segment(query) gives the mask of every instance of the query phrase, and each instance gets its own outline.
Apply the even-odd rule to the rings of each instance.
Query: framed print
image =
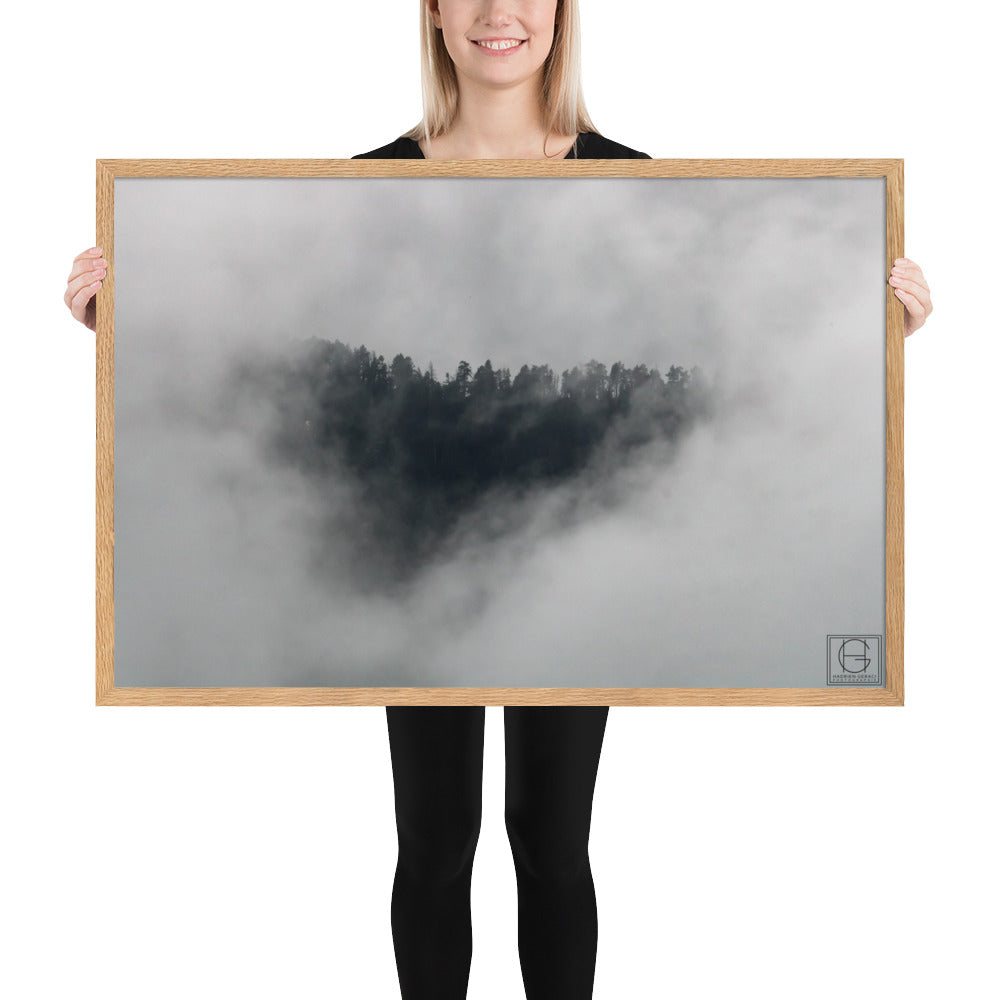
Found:
[[[97,305],[97,703],[102,704],[903,704],[903,309],[886,282],[893,260],[903,254],[902,160],[674,160],[102,160],[97,162],[98,240],[110,265]]]

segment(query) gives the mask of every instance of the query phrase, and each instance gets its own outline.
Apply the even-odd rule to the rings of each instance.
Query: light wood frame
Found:
[[[96,704],[101,705],[389,705],[393,704],[538,705],[903,705],[904,561],[903,405],[904,401],[903,306],[893,294],[886,293],[886,572],[885,687],[785,688],[515,688],[147,687],[117,687],[114,674],[114,397],[114,308],[115,294],[114,183],[116,178],[217,177],[546,177],[881,178],[885,184],[885,275],[903,251],[903,161],[899,159],[562,160],[549,162],[530,160],[107,160],[97,160],[97,241],[108,261],[107,276],[97,299],[96,636]]]

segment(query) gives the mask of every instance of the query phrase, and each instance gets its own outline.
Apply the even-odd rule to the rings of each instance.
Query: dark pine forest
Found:
[[[367,349],[312,337],[297,355],[272,368],[247,364],[242,371],[244,384],[268,393],[281,419],[268,445],[273,458],[292,463],[319,482],[349,473],[356,489],[355,509],[331,511],[332,528],[356,541],[358,576],[384,582],[402,581],[445,550],[459,519],[489,496],[517,500],[530,491],[581,477],[590,483],[606,479],[647,444],[675,440],[692,422],[708,413],[708,397],[698,371],[672,365],[664,375],[642,364],[628,367],[618,360],[609,367],[595,359],[557,375],[547,364],[523,365],[515,375],[486,361],[475,369],[465,360],[439,381],[432,367],[422,372],[408,355],[397,354],[391,362]],[[518,505],[504,504],[505,519],[494,531],[503,532]]]

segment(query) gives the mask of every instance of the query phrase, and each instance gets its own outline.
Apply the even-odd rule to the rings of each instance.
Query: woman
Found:
[[[410,132],[359,158],[649,158],[646,154],[602,137],[593,127],[581,96],[579,14],[576,0],[422,0],[421,40],[424,117]],[[575,706],[506,707],[504,713],[506,748],[506,824],[514,857],[519,899],[519,953],[527,1000],[579,1000],[592,996],[597,946],[596,900],[588,853],[591,807],[608,708]],[[399,852],[391,905],[392,931],[403,1000],[465,998],[472,954],[470,892],[473,861],[480,828],[485,707],[388,707],[387,717],[394,782]],[[106,272],[97,247],[75,258],[64,298],[74,317],[94,329],[95,295]],[[906,309],[906,335],[921,326],[932,308],[925,280],[915,263],[898,259],[890,281]]]

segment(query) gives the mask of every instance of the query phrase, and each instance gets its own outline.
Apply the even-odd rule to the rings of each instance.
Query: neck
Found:
[[[510,158],[534,156],[545,140],[544,107],[541,95],[541,71],[535,77],[509,89],[485,86],[460,77],[458,113],[448,134],[453,143],[463,150],[463,158]]]

